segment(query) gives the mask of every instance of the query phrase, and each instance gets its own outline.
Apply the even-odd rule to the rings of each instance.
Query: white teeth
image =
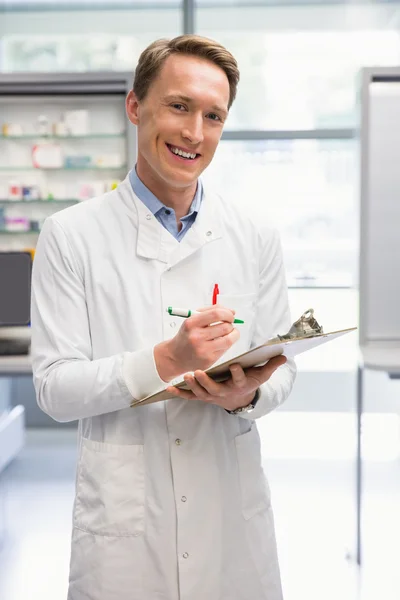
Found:
[[[170,146],[171,151],[175,154],[178,155],[183,156],[181,157],[193,159],[196,158],[196,154],[188,153],[185,152],[177,148]]]

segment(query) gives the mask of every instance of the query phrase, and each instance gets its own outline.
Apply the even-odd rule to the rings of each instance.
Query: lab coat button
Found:
[[[147,220],[150,220],[152,218],[150,214],[147,214],[146,217]]]
[[[182,502],[186,502],[187,501],[187,497],[186,496],[182,496],[181,499]]]
[[[170,327],[172,328],[176,327],[176,322],[172,321],[171,323],[170,321]]]
[[[179,446],[180,444],[181,446],[181,442],[182,443],[180,439],[176,439],[175,442],[175,444]]]
[[[186,551],[183,555],[183,559],[184,557],[185,559],[189,557],[189,555]]]
[[[208,236],[208,237],[212,235],[212,231],[207,231],[206,236]]]

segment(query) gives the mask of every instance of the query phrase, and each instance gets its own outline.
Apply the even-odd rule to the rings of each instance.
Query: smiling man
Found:
[[[43,410],[58,421],[79,420],[79,450],[73,523],[69,600],[282,600],[282,595],[269,487],[264,476],[256,420],[282,403],[290,393],[295,376],[294,363],[279,356],[263,366],[244,370],[232,364],[230,378],[221,384],[210,379],[204,371],[212,365],[239,354],[288,329],[291,324],[279,237],[273,229],[252,220],[243,197],[243,212],[205,187],[199,178],[214,156],[230,108],[235,97],[239,74],[235,58],[217,42],[196,36],[181,36],[172,40],[157,40],[142,53],[126,103],[127,118],[137,127],[138,147],[137,162],[120,186],[112,192],[57,213],[47,220],[40,235],[33,270],[32,319],[32,347],[34,380],[38,402]],[[132,409],[132,399],[142,399],[166,386],[174,398]],[[200,310],[185,320],[168,313],[168,305]],[[183,376],[189,389],[180,391],[174,384]],[[235,327],[235,313],[243,322]]]

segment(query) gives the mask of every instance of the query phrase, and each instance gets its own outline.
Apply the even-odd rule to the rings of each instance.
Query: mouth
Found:
[[[184,161],[187,162],[195,162],[201,155],[201,154],[190,152],[179,147],[166,143],[166,145],[171,154],[178,160]]]

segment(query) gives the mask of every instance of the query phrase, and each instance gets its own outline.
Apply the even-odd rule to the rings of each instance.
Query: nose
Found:
[[[202,142],[204,138],[203,129],[203,119],[202,115],[193,115],[186,121],[185,126],[182,131],[182,136],[193,144],[198,144]]]

